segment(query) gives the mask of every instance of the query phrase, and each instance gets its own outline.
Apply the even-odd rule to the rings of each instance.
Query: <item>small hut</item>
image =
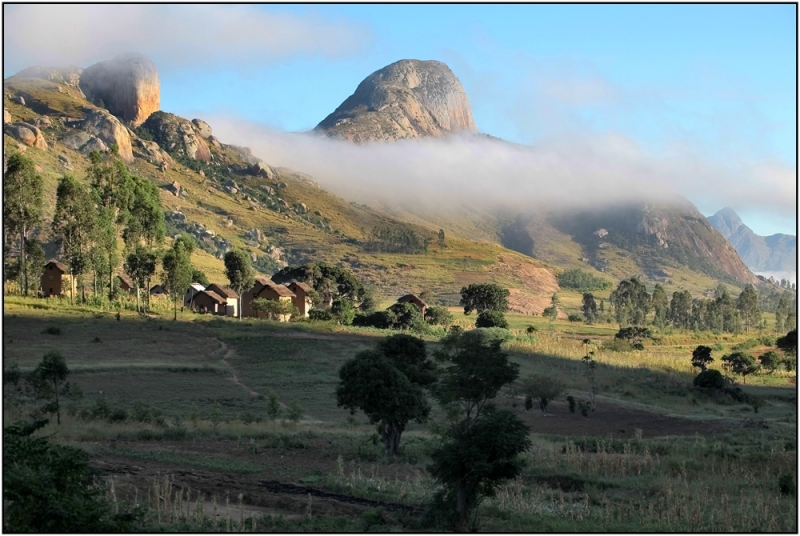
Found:
[[[42,295],[45,297],[60,296],[63,294],[64,286],[69,286],[69,282],[72,278],[68,275],[69,269],[68,265],[55,261],[50,261],[44,266],[43,273],[41,277],[41,283]]]
[[[135,293],[136,289],[132,280],[128,275],[124,274],[120,274],[117,276],[119,288],[122,291],[129,293]]]
[[[239,295],[234,290],[227,286],[212,283],[204,290],[213,292],[222,297],[226,300],[227,312],[227,316],[238,316],[238,305]]]
[[[199,283],[193,282],[187,290],[184,296],[183,303],[185,308],[186,307],[192,308],[193,298],[200,292],[204,291],[205,287]]]
[[[312,287],[306,283],[300,282],[292,282],[286,285],[286,286],[294,295],[292,302],[295,308],[297,308],[302,316],[307,317],[312,306],[312,301],[309,294],[313,291]]]
[[[194,310],[201,312],[205,312],[225,316],[227,313],[227,299],[210,290],[205,290],[197,293],[194,297]]]

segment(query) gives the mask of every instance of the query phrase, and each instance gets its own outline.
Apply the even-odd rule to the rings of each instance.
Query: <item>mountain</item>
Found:
[[[327,192],[310,176],[294,170],[270,165],[246,148],[228,144],[213,135],[212,126],[200,119],[191,120],[153,108],[159,101],[157,74],[143,59],[129,58],[102,67],[110,77],[100,89],[80,78],[89,68],[30,68],[3,81],[4,157],[19,151],[32,159],[44,181],[44,223],[33,235],[44,243],[49,259],[58,255],[48,223],[53,215],[58,180],[67,172],[86,181],[90,151],[108,152],[115,144],[132,173],[155,182],[160,188],[169,236],[188,231],[199,243],[191,261],[213,281],[225,282],[222,254],[235,247],[249,252],[259,272],[268,276],[287,264],[321,261],[344,265],[376,292],[378,300],[386,306],[405,293],[426,293],[429,301],[458,304],[460,287],[472,283],[493,282],[511,289],[510,304],[513,310],[540,314],[558,288],[554,267],[496,244],[447,230],[445,247],[437,247],[439,226],[428,221],[404,219],[385,211],[352,202]],[[144,97],[139,100],[124,99],[134,93]],[[90,91],[95,101],[89,100],[84,91]],[[143,94],[130,89],[147,88]]]
[[[796,235],[776,234],[764,237],[756,234],[745,224],[733,209],[726,207],[707,218],[711,225],[723,235],[733,246],[750,269],[756,272],[772,272],[776,273],[797,271],[797,254]]]
[[[402,60],[374,72],[359,84],[354,94],[349,97],[332,113],[319,123],[315,130],[329,137],[360,143],[375,141],[391,141],[408,138],[438,137],[457,132],[477,132],[467,95],[460,82],[446,64],[436,61]]]
[[[563,268],[570,267],[594,268],[620,278],[638,274],[654,280],[665,281],[678,269],[685,269],[734,284],[753,283],[757,280],[730,245],[687,199],[662,200],[659,204],[631,203],[574,210],[534,206],[535,200],[524,213],[478,207],[451,213],[439,207],[434,214],[419,206],[399,207],[380,207],[402,218],[458,230],[464,235],[492,240],[508,248]],[[476,132],[468,99],[459,81],[445,64],[433,61],[403,60],[376,71],[359,84],[355,92],[317,126],[316,130],[328,136],[357,143],[382,142],[408,138],[437,137],[460,131]]]

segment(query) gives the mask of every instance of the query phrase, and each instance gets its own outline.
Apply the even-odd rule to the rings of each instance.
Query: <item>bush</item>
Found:
[[[440,306],[431,306],[426,309],[425,316],[425,320],[431,325],[438,325],[447,328],[453,321],[453,316],[446,307]]]
[[[717,370],[706,370],[701,372],[695,377],[693,382],[694,386],[707,389],[725,389],[725,381],[721,373]]]
[[[291,422],[295,423],[299,422],[304,415],[306,411],[296,402],[292,402],[289,408],[288,412],[287,417]]]
[[[570,395],[566,397],[566,399],[568,403],[570,413],[575,413],[576,407],[576,402],[575,398],[571,395]]]
[[[569,322],[580,322],[583,320],[582,316],[577,314],[572,313],[568,315],[568,318]]]
[[[309,312],[309,320],[316,321],[329,321],[333,320],[333,316],[329,310],[325,309],[311,309]]]
[[[616,338],[604,341],[602,347],[606,350],[617,352],[628,352],[634,349],[633,345],[629,342],[622,339]]]
[[[774,372],[778,367],[781,361],[780,356],[774,351],[768,351],[758,357],[758,360],[764,369],[770,372]]]
[[[425,325],[423,316],[420,310],[415,304],[407,303],[396,303],[387,310],[395,316],[395,320],[391,328],[407,330],[405,329],[423,330]]]
[[[532,325],[529,325],[526,329],[526,333],[530,335],[533,334],[538,331],[537,327]]]
[[[782,474],[779,479],[779,489],[782,495],[795,495],[796,489],[793,477],[791,474]]]
[[[44,334],[57,335],[62,335],[62,329],[58,327],[51,326],[46,328],[40,333]]]
[[[481,328],[489,328],[496,327],[508,329],[509,325],[503,314],[497,311],[484,311],[478,314],[476,321],[476,327]]]
[[[361,327],[371,327],[379,329],[391,329],[397,319],[395,314],[392,311],[386,310],[384,311],[378,311],[367,314],[357,314],[353,320],[353,325]]]
[[[557,276],[559,286],[584,292],[589,292],[609,288],[613,285],[609,281],[577,268],[566,270]]]

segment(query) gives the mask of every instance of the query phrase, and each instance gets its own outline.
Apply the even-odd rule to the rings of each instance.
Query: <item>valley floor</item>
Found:
[[[41,432],[59,442],[83,448],[102,477],[111,500],[150,504],[154,525],[167,530],[219,530],[230,526],[259,531],[429,531],[422,514],[436,488],[425,470],[444,415],[437,408],[428,424],[411,426],[403,436],[399,457],[389,460],[365,416],[337,408],[333,394],[342,363],[391,332],[318,324],[281,324],[265,321],[218,319],[185,313],[175,322],[166,316],[140,317],[124,310],[117,321],[111,311],[69,306],[52,301],[7,297],[4,307],[4,368],[16,362],[22,371],[31,370],[47,350],[61,350],[71,371],[69,381],[81,387],[83,398],[67,400],[61,426],[52,422]],[[586,326],[511,315],[513,339],[505,345],[524,375],[544,371],[562,380],[575,399],[589,397],[580,358],[591,347],[599,360],[597,409],[586,416],[570,412],[563,397],[549,405],[545,416],[537,409],[525,412],[521,398],[504,392],[496,402],[515,411],[531,429],[533,448],[524,455],[527,464],[520,478],[505,485],[481,506],[481,529],[488,531],[736,531],[756,530],[797,532],[797,501],[790,491],[780,488],[781,477],[797,480],[796,376],[788,373],[750,377],[744,391],[762,400],[757,407],[728,400],[707,400],[691,389],[690,355],[694,344],[718,344],[728,348],[747,339],[747,335],[719,337],[664,333],[660,343],[639,352],[619,353],[603,350],[602,342],[612,337],[616,326]],[[6,388],[3,410],[6,423],[27,415],[25,401]],[[278,397],[281,415],[268,419],[270,394]],[[531,336],[524,328],[530,323],[539,329]],[[289,416],[300,405],[303,415]]]

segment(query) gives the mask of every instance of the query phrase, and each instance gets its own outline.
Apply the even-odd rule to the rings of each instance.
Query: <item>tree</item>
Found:
[[[126,166],[117,155],[109,154],[104,157],[97,151],[93,151],[90,155],[91,165],[88,171],[92,189],[98,201],[98,224],[97,243],[98,249],[102,254],[102,263],[107,271],[109,286],[109,298],[113,297],[113,275],[120,262],[117,252],[118,238],[120,234],[119,225],[123,224],[129,216],[129,209],[134,201],[134,182],[130,175]]]
[[[45,263],[45,252],[41,243],[33,238],[25,241],[25,256],[24,260],[26,267],[26,273],[36,273],[41,271]],[[40,278],[29,278],[26,288],[29,290],[38,291],[40,284]]]
[[[717,370],[702,370],[694,379],[692,384],[696,387],[711,389],[724,389],[725,385],[725,380],[721,373]]]
[[[615,318],[621,327],[625,327],[629,325],[639,326],[644,325],[647,314],[650,308],[650,299],[645,286],[638,278],[634,276],[627,280],[622,280],[619,284],[616,290],[611,293],[610,299],[615,312]]]
[[[567,289],[577,290],[581,292],[590,292],[596,290],[602,290],[611,287],[611,283],[602,278],[577,268],[566,270],[562,273],[556,276],[560,287]]]
[[[191,256],[193,243],[180,236],[165,254],[162,260],[162,264],[165,277],[164,284],[169,293],[174,305],[174,316],[173,320],[177,320],[177,303],[181,299],[189,286],[192,282],[192,275]]]
[[[664,288],[660,283],[656,283],[651,299],[651,304],[654,311],[654,315],[653,324],[662,329],[666,324],[670,310],[670,305],[668,296]]]
[[[503,314],[497,311],[484,311],[478,314],[476,321],[476,327],[481,328],[487,328],[496,327],[508,329],[509,325]]]
[[[337,266],[322,262],[315,262],[300,266],[288,266],[282,269],[272,276],[273,281],[280,284],[295,281],[309,283],[317,293],[317,299],[315,306],[321,303],[330,303],[336,294],[349,299],[355,304],[360,304],[367,293],[366,289],[350,271],[341,266]]]
[[[758,371],[759,367],[752,355],[741,352],[735,352],[729,355],[723,356],[722,360],[726,367],[730,369],[733,373],[741,375],[745,384],[746,382],[746,376]]]
[[[634,349],[640,350],[644,349],[643,342],[644,339],[653,337],[649,329],[642,327],[633,326],[620,329],[615,335],[615,338],[629,342]]]
[[[487,310],[502,312],[506,312],[509,308],[508,304],[509,290],[494,284],[483,283],[485,284],[471,284],[466,287],[462,287],[460,292],[461,296],[460,302],[464,309],[464,314],[468,315],[474,310],[480,313]]]
[[[200,284],[204,286],[208,286],[210,284],[208,278],[205,273],[198,269],[193,267],[192,270],[192,281]]]
[[[390,455],[397,454],[402,433],[410,421],[423,422],[431,411],[424,394],[423,385],[429,385],[433,379],[430,373],[424,342],[409,336],[394,336],[399,338],[383,340],[375,350],[362,351],[342,366],[339,372],[340,382],[336,389],[337,405],[353,412],[360,408],[376,426],[382,442]]]
[[[597,318],[597,305],[594,297],[591,292],[583,293],[582,305],[581,309],[587,324],[591,324],[595,322]]]
[[[239,296],[239,303],[238,310],[240,320],[242,315],[241,300],[241,296],[245,290],[253,286],[255,279],[255,272],[251,263],[251,257],[247,252],[240,250],[231,250],[226,253],[224,257],[225,271],[231,287]]]
[[[41,221],[43,205],[43,178],[36,172],[34,162],[20,153],[14,153],[8,159],[3,179],[3,220],[5,233],[17,237],[19,241],[19,253],[18,264],[21,274],[23,294],[28,295],[28,266],[25,260],[26,250],[26,242],[31,231]],[[4,235],[4,244],[8,241]]]
[[[453,322],[453,316],[445,306],[431,306],[426,309],[424,317],[425,321],[429,324],[442,326],[446,328]]]
[[[556,378],[545,375],[529,375],[522,383],[522,392],[526,398],[526,408],[529,399],[537,399],[542,413],[546,415],[546,408],[549,403],[562,394],[565,385]]]
[[[781,350],[787,354],[792,355],[797,355],[797,329],[792,329],[794,330],[789,331],[785,336],[781,337],[776,340],[776,346]]]
[[[752,285],[748,284],[740,294],[736,301],[736,308],[741,314],[744,320],[745,326],[745,331],[749,332],[750,326],[758,323],[760,319],[760,311],[758,307],[758,297]]]
[[[61,353],[57,351],[51,351],[44,355],[42,360],[30,374],[28,380],[41,398],[52,399],[46,406],[46,410],[51,413],[56,413],[57,417],[57,422],[60,426],[60,396],[67,394],[68,388],[66,385],[62,385],[69,374],[69,370]]]
[[[442,339],[442,348],[435,353],[437,360],[447,363],[432,391],[442,406],[460,409],[461,416],[444,435],[442,446],[433,453],[429,470],[434,478],[444,488],[435,496],[438,503],[454,509],[453,527],[460,532],[475,527],[475,520],[470,521],[470,512],[475,511],[483,498],[493,495],[500,482],[518,475],[522,464],[517,455],[530,447],[527,427],[511,412],[497,409],[490,403],[503,386],[513,382],[518,376],[519,365],[511,362],[500,347],[501,341],[491,337],[490,330],[477,329],[469,332],[453,333]]]
[[[333,298],[330,310],[331,314],[335,317],[340,324],[345,325],[351,325],[356,313],[352,303],[349,299],[339,296]]]
[[[96,486],[87,462],[89,457],[79,449],[50,443],[46,437],[34,437],[34,433],[47,424],[47,420],[39,420],[29,424],[20,421],[3,428],[3,528],[5,532],[18,533],[102,533],[133,532],[141,515],[141,511],[123,509],[115,514],[110,504],[104,500],[102,487]]]
[[[73,278],[77,275],[80,279],[89,265],[89,254],[94,237],[96,222],[96,216],[95,203],[89,190],[72,176],[66,174],[59,182],[56,195],[56,205],[52,225],[53,232],[70,268],[70,274]],[[85,292],[81,295],[85,300]]]
[[[262,298],[257,298],[252,301],[251,306],[255,311],[263,313],[273,320],[280,320],[288,315],[298,314],[299,312],[290,301],[280,301],[269,300]]]
[[[387,309],[393,314],[393,323],[391,327],[394,329],[401,329],[406,330],[411,329],[419,331],[425,328],[425,322],[423,316],[419,308],[415,305],[409,302],[395,303]]]
[[[584,375],[589,383],[590,387],[590,403],[593,410],[596,408],[595,402],[596,382],[596,376],[597,362],[594,358],[594,351],[590,351],[581,359],[584,364]]]
[[[676,327],[687,329],[690,323],[692,307],[692,298],[689,291],[677,291],[673,293],[670,305],[669,318]]]
[[[702,372],[706,371],[708,364],[714,361],[711,347],[700,345],[693,350],[691,363],[693,367],[700,368]]]
[[[438,244],[440,249],[444,249],[446,247],[445,234],[444,230],[440,229],[438,233]]]
[[[156,271],[157,261],[157,255],[142,245],[138,245],[134,251],[127,256],[125,264],[125,271],[133,280],[136,285],[137,295],[137,311],[142,312],[143,310],[140,304],[140,291],[143,287],[147,292],[149,297],[149,283],[150,279]]]
[[[127,212],[126,225],[122,235],[128,250],[132,250],[138,245],[142,244],[154,249],[163,242],[166,230],[164,213],[161,205],[159,189],[152,181],[134,176],[132,180],[132,200]]]
[[[779,355],[774,351],[767,351],[758,358],[759,362],[764,369],[771,373],[775,371],[780,364],[781,360]]]
[[[788,317],[791,312],[791,309],[785,292],[780,297],[778,304],[775,311],[775,333],[782,333],[785,328],[785,324]]]

